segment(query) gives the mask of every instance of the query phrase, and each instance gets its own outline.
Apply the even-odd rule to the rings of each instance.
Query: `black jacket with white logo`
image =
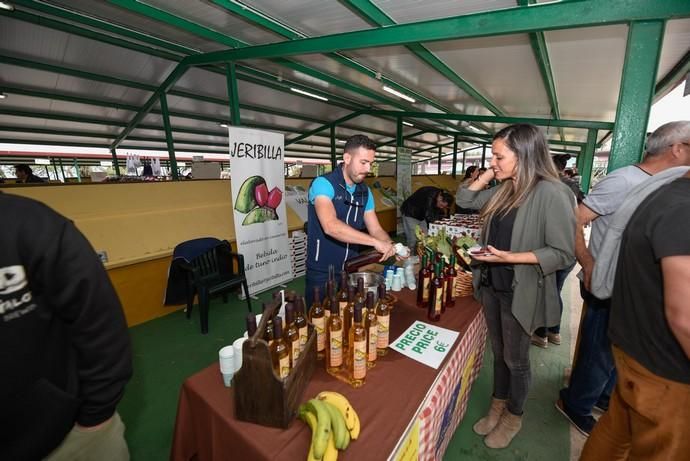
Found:
[[[63,439],[76,422],[85,426],[97,425],[112,416],[132,373],[130,341],[122,307],[105,270],[90,244],[71,222],[48,207],[34,200],[0,193],[0,360],[0,459],[40,459],[52,451]]]

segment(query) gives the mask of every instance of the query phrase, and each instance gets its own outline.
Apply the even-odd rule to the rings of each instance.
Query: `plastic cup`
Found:
[[[226,346],[220,349],[219,354],[219,361],[220,369],[222,373],[228,373],[232,374],[235,370],[235,361],[234,356],[235,352],[234,348],[231,344],[230,346]]]
[[[401,291],[402,287],[402,275],[396,273],[393,277],[392,290],[395,291]]]
[[[234,349],[234,372],[239,371],[242,365],[242,358],[243,354],[242,353],[243,343],[248,339],[243,337],[235,340],[232,346]]]
[[[234,375],[235,374],[231,372],[227,373],[223,372],[225,373],[222,373],[223,380],[225,387],[231,387],[232,379]]]

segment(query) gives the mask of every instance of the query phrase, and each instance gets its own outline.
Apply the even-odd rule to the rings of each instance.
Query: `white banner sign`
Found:
[[[415,360],[433,368],[437,369],[459,336],[458,332],[422,322],[416,321],[398,338],[392,343],[389,347]]]
[[[287,213],[283,197],[285,189],[284,178],[284,136],[280,134],[236,127],[229,127],[229,144],[231,179],[231,190],[236,240],[238,252],[244,256],[245,269],[250,294],[258,293],[291,279],[291,266],[287,227]]]
[[[286,203],[300,218],[305,224],[308,220],[308,197],[307,193],[302,186],[292,186],[286,185]]]

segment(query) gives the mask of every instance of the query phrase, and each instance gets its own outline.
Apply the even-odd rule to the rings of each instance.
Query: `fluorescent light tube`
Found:
[[[417,101],[411,97],[400,92],[392,88],[385,85],[384,84],[383,89],[383,90],[395,95],[401,98],[410,102],[410,103],[414,103]]]
[[[320,100],[324,101],[328,101],[328,99],[324,97],[305,91],[292,87],[291,86],[290,90],[297,93],[301,94]]]

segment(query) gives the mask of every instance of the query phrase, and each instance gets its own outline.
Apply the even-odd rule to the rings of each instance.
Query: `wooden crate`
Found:
[[[235,402],[235,414],[238,419],[266,426],[286,428],[297,415],[298,407],[303,400],[304,391],[313,374],[316,364],[316,332],[312,326],[308,325],[308,338],[305,349],[286,379],[282,380],[274,373],[268,343],[263,339],[267,321],[277,313],[281,303],[275,302],[268,306],[254,335],[243,343],[243,354],[242,367],[234,376],[233,383]]]

